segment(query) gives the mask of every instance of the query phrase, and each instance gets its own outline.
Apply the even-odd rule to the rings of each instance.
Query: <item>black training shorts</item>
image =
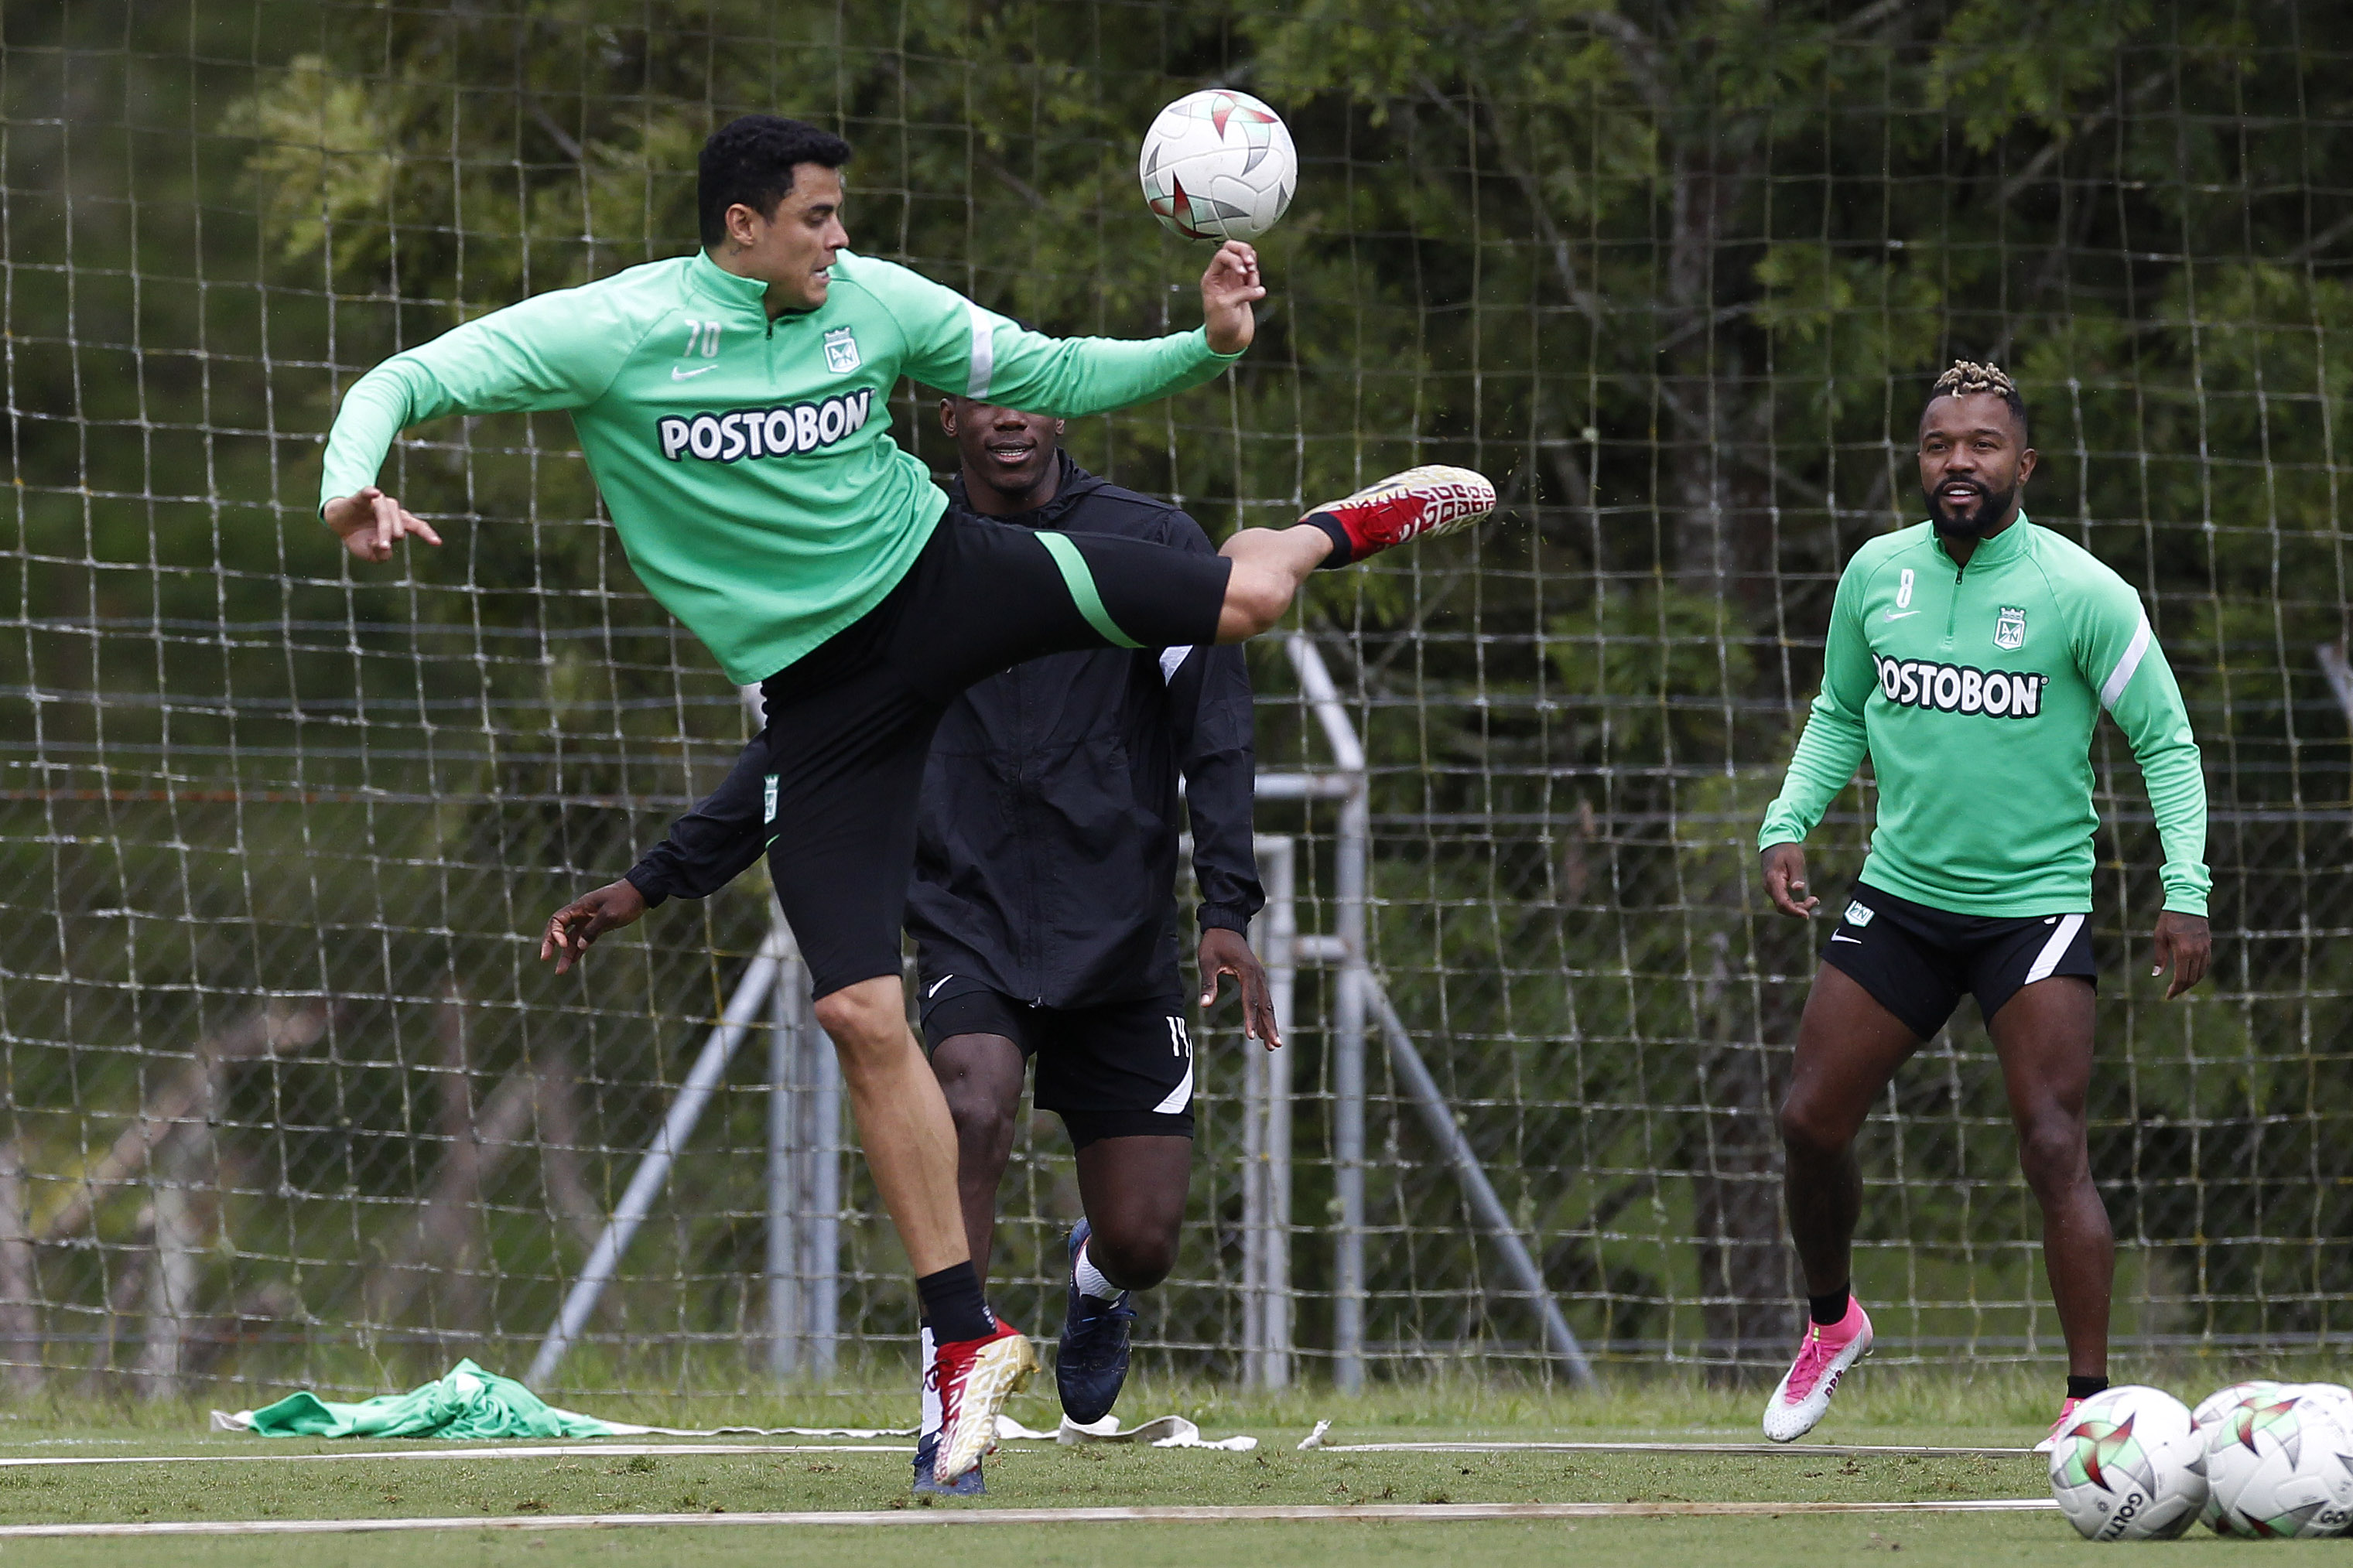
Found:
[[[949,511],[902,579],[875,608],[762,685],[775,784],[767,827],[771,872],[777,897],[808,964],[815,996],[901,970],[901,927],[914,857],[919,793],[934,730],[947,704],[966,687],[1023,661],[1054,653],[1118,647],[1190,647],[1214,642],[1231,563],[1223,558],[1115,536],[1055,534]]]
[[[1821,961],[1846,973],[1924,1041],[1942,1028],[1964,994],[1974,994],[1988,1021],[2023,986],[2057,975],[2079,976],[2097,984],[2086,915],[2079,912],[2014,918],[1972,916],[1936,910],[1857,883],[1849,904],[1823,950]]]
[[[1185,999],[1177,994],[1077,1008],[1051,1008],[1014,1000],[977,981],[947,976],[922,1001],[924,1040],[930,1049],[955,1036],[980,1034],[1008,1037],[1037,1063],[1034,1103],[1060,1116],[1078,1150],[1103,1138],[1131,1136],[1193,1136],[1194,1051],[1185,1019]]]

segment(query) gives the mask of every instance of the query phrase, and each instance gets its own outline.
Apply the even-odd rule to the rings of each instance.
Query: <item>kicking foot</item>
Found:
[[[1325,566],[1348,565],[1419,537],[1442,535],[1469,528],[1487,517],[1497,504],[1494,485],[1478,472],[1461,468],[1431,465],[1413,468],[1391,476],[1340,500],[1315,508],[1302,521],[1321,528],[1335,540],[1335,554],[1324,562]]]
[[[935,1431],[921,1435],[913,1461],[913,1495],[965,1496],[987,1495],[982,1466],[976,1462],[953,1483],[942,1484],[937,1479],[935,1470],[941,1434]]]
[[[1008,1398],[1023,1385],[1039,1363],[1028,1340],[1017,1330],[1000,1321],[995,1333],[976,1339],[941,1342],[933,1365],[942,1408],[941,1443],[934,1466],[934,1480],[943,1490],[949,1489],[997,1446],[997,1418]]]
[[[2039,1454],[2048,1454],[2053,1450],[2070,1425],[2082,1400],[2070,1395],[2063,1402],[2058,1415],[2045,1438],[2036,1445],[2032,1451]]]
[[[1873,1336],[1870,1321],[1859,1302],[1851,1298],[1845,1316],[1835,1325],[1810,1324],[1805,1341],[1792,1366],[1772,1395],[1763,1419],[1763,1433],[1774,1442],[1790,1442],[1812,1429],[1826,1414],[1831,1396],[1844,1372],[1871,1350]]]
[[[1092,1226],[1082,1218],[1071,1235],[1068,1246],[1073,1269],[1069,1286],[1065,1324],[1060,1336],[1055,1370],[1058,1391],[1066,1415],[1080,1425],[1091,1424],[1112,1412],[1129,1367],[1131,1326],[1136,1315],[1125,1290],[1109,1303],[1081,1292],[1076,1277],[1077,1263],[1090,1236]]]

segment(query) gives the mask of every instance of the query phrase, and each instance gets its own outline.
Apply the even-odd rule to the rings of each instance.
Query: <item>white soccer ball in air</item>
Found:
[[[1173,233],[1192,239],[1252,239],[1269,231],[1286,211],[1297,184],[1297,157],[1288,129],[1271,109],[1253,96],[1226,89],[1208,89],[1178,99],[1159,111],[1144,140],[1138,169],[1143,193],[1153,214]]]
[[[2244,1396],[2201,1426],[2211,1499],[2206,1521],[2219,1534],[2252,1538],[2310,1537],[2343,1534],[2353,1522],[2353,1438],[2339,1417],[2344,1406],[2332,1395],[2293,1384]]]
[[[2095,1541],[2170,1539],[2179,1536],[2197,1520],[2208,1496],[2204,1445],[2189,1409],[2169,1394],[2148,1386],[2125,1385],[2107,1390],[2079,1404],[2049,1455],[2051,1484],[2061,1510],[2084,1537]]]

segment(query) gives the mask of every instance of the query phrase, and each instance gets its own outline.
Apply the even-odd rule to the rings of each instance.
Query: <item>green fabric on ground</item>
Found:
[[[552,1406],[516,1381],[490,1373],[466,1358],[443,1377],[400,1394],[382,1395],[354,1404],[329,1403],[305,1389],[250,1413],[251,1431],[269,1437],[434,1437],[456,1439],[586,1437],[617,1435],[617,1428],[605,1421]]]

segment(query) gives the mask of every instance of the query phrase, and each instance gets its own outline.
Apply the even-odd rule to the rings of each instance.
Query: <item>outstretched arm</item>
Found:
[[[378,471],[401,429],[450,414],[552,410],[581,407],[604,394],[633,346],[638,332],[601,294],[561,289],[486,315],[378,364],[346,393],[328,437],[322,482],[321,516],[355,557],[374,563],[388,559],[396,542],[411,536],[438,546],[438,533],[377,485]]]
[[[871,280],[907,335],[906,374],[942,391],[1035,413],[1071,417],[1107,412],[1182,391],[1211,380],[1247,348],[1254,334],[1254,304],[1267,295],[1253,248],[1229,241],[1214,253],[1201,280],[1204,327],[1153,339],[1056,338],[1039,333],[902,268],[873,271]]]
[[[672,896],[700,898],[722,889],[755,861],[765,849],[765,786],[769,752],[765,737],[757,737],[747,745],[719,788],[671,825],[669,835],[620,880],[593,891],[555,912],[543,934],[540,957],[554,959],[559,974],[577,963],[598,937],[631,923]]]

